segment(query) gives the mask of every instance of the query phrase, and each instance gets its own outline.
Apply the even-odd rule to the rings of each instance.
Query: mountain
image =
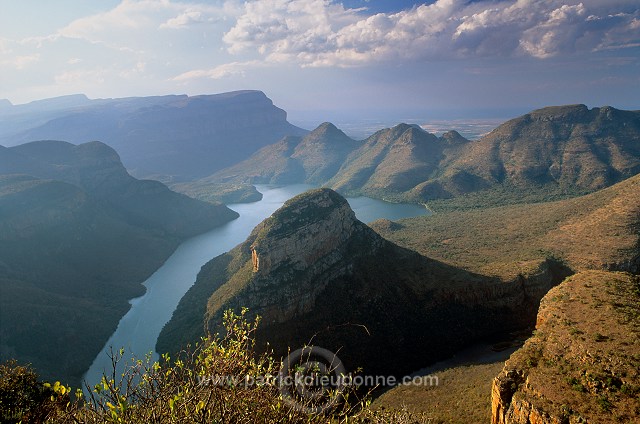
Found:
[[[321,184],[336,173],[345,158],[361,144],[348,137],[331,123],[324,123],[304,137],[287,136],[275,143],[261,149],[242,162],[198,180],[170,185],[171,189],[205,201],[215,199],[228,203],[242,202],[259,200],[261,196],[251,184],[294,184],[303,182],[316,185]]]
[[[458,154],[461,149],[468,144],[468,141],[455,132],[446,133],[441,139],[415,126],[405,124],[401,124],[392,128],[379,131],[368,138],[360,148],[347,157],[339,171],[326,184],[342,193],[361,193],[377,197],[386,197],[407,192],[438,172],[439,165],[446,157]]]
[[[480,188],[498,184],[524,188],[532,186],[541,186],[551,190],[592,191],[604,188],[640,172],[640,111],[624,111],[606,106],[589,110],[584,104],[540,109],[504,123],[475,143],[470,143],[460,156],[442,164],[443,175],[415,188],[414,193],[422,198],[441,197],[440,189],[451,195],[461,192],[476,191],[456,182],[456,176],[461,174],[469,175],[481,182]]]
[[[453,131],[438,139],[406,124],[378,132],[365,141],[364,145],[347,159],[338,173],[326,185],[345,193],[362,193],[375,196],[425,202],[429,200],[449,198],[477,192],[492,192],[503,189],[514,198],[534,190],[541,195],[552,193],[574,194],[594,191],[606,187],[640,172],[640,111],[623,111],[608,107],[588,109],[584,104],[540,109],[505,123],[475,142],[469,142]]]
[[[0,150],[0,359],[12,358],[32,363],[43,376],[64,380],[78,387],[82,376],[130,306],[127,300],[144,294],[142,283],[164,262],[182,240],[234,219],[238,215],[224,206],[204,203],[173,192],[157,181],[141,181],[129,176],[114,149],[98,142],[77,145],[58,141],[39,141]]]
[[[618,422],[630,422],[623,411],[629,400],[623,391],[602,386],[594,391],[583,391],[578,384],[588,387],[588,375],[606,380],[611,376],[596,369],[603,364],[616,374],[623,375],[625,364],[634,366],[628,349],[638,350],[638,338],[624,314],[638,309],[638,290],[630,294],[640,268],[640,174],[609,187],[587,195],[559,201],[440,213],[393,222],[381,220],[368,224],[390,241],[450,265],[481,275],[493,275],[507,282],[532,277],[551,259],[564,264],[566,272],[574,275],[546,295],[538,314],[538,329],[522,351],[514,354],[505,367],[504,360],[487,365],[460,365],[449,370],[436,372],[441,384],[430,390],[410,385],[394,388],[374,403],[374,407],[407,406],[411,412],[425,411],[436,420],[455,422],[489,422],[493,413],[495,423],[556,422],[582,422],[569,420],[571,410],[588,418],[587,422],[605,422],[618,416]],[[497,357],[489,348],[505,349],[513,336],[483,350],[474,350],[471,358],[483,363]],[[639,387],[636,371],[627,373],[628,388]],[[614,406],[610,412],[603,411],[599,400],[604,395]],[[499,375],[494,385],[492,414],[490,399],[492,378]],[[611,337],[608,341],[594,339],[598,333]],[[501,422],[508,410],[512,418]],[[523,335],[519,334],[513,344],[517,346]]]
[[[278,108],[261,91],[238,91],[214,95],[188,96],[184,95],[172,96],[90,100],[83,96],[72,96],[14,106],[0,115],[0,144],[9,146],[42,139],[58,139],[78,143],[100,140],[119,151],[126,167],[136,175],[178,180],[203,177],[246,158],[260,148],[276,141],[286,135],[303,135],[307,132],[286,122],[286,112]]]
[[[570,278],[550,291],[542,300],[537,319],[536,332],[525,344],[509,358],[499,376],[494,379],[492,391],[492,424],[539,423],[543,424],[585,422],[596,423],[637,422],[639,403],[637,394],[640,383],[640,340],[637,335],[640,324],[640,281],[637,276],[619,272],[585,271]]]
[[[277,355],[286,354],[288,347],[295,349],[309,343],[338,352],[340,357],[352,371],[361,365],[367,373],[403,374],[419,368],[430,361],[452,354],[458,348],[477,339],[528,325],[533,321],[539,300],[548,289],[564,277],[562,267],[550,261],[544,271],[529,279],[521,278],[511,283],[467,272],[420,255],[391,243],[357,220],[345,199],[330,189],[315,189],[295,197],[255,228],[245,242],[203,266],[195,284],[183,298],[159,337],[156,350],[176,352],[181,346],[197,341],[205,332],[218,333],[223,311],[248,307],[251,313],[263,316],[257,337],[262,347],[267,342]]]
[[[289,138],[262,149],[241,163],[218,172],[207,180],[219,182],[269,182],[292,183],[308,182],[329,187],[348,195],[363,195],[399,201],[428,202],[436,209],[479,207],[550,200],[591,192],[614,184],[640,172],[640,111],[623,111],[608,106],[590,109],[583,105],[545,107],[504,123],[477,141],[469,141],[453,130],[437,137],[414,125],[401,124],[377,132],[362,142],[323,143],[322,155],[314,155],[314,150],[301,148],[305,143],[298,138]],[[314,174],[308,163],[323,164],[323,172]]]
[[[331,123],[325,122],[304,137],[286,137],[271,145],[264,147],[244,161],[218,172],[202,180],[206,182],[280,183],[302,183],[319,184],[323,183],[335,174],[343,163],[345,158],[361,144],[349,137]]]

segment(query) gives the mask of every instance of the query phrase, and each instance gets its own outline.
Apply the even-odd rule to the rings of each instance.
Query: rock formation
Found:
[[[206,332],[219,332],[223,310],[248,307],[251,313],[262,316],[258,339],[262,347],[267,343],[278,354],[285,354],[288,348],[295,349],[309,343],[339,352],[340,358],[353,369],[362,366],[367,373],[403,374],[450,354],[462,346],[489,335],[524,327],[533,322],[540,298],[565,275],[561,266],[551,260],[541,265],[534,276],[509,283],[460,270],[394,245],[357,220],[345,199],[330,189],[316,189],[295,197],[255,228],[247,240],[228,253],[215,258],[203,267],[195,284],[185,296],[159,338],[157,348],[159,352],[176,351],[184,344],[196,341]]]
[[[587,271],[571,277],[543,297],[538,315],[535,335],[507,361],[502,372],[494,381],[492,391],[492,424],[506,424],[616,423],[636,420],[640,411],[640,340],[637,335],[640,328],[640,278],[627,273],[596,271]]]

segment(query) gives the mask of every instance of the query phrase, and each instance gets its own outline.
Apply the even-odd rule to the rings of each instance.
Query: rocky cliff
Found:
[[[606,423],[631,422],[640,415],[640,340],[637,335],[640,328],[640,279],[630,274],[617,272],[587,271],[571,277],[548,293],[542,300],[537,319],[535,335],[507,361],[502,372],[493,382],[492,395],[492,424]]]
[[[185,296],[158,340],[157,351],[177,351],[181,345],[196,341],[206,332],[218,332],[223,310],[248,307],[252,313],[263,317],[258,339],[262,347],[268,342],[278,355],[310,343],[340,352],[341,359],[353,369],[360,366],[370,373],[403,374],[421,367],[426,363],[449,355],[462,346],[489,335],[524,327],[533,322],[539,301],[546,291],[564,277],[562,266],[550,260],[534,272],[510,283],[460,270],[402,248],[384,239],[356,219],[346,200],[332,190],[319,188],[293,198],[255,229],[246,241],[228,253],[215,258],[203,267],[195,284]]]

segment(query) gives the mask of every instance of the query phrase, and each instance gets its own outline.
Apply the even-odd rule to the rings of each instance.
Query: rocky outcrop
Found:
[[[550,260],[510,283],[464,271],[428,258],[389,242],[356,219],[346,200],[331,189],[317,189],[293,198],[255,229],[245,242],[204,266],[195,284],[184,297],[158,340],[157,351],[177,351],[181,345],[198,340],[204,332],[219,333],[223,311],[248,307],[251,313],[263,317],[257,339],[260,346],[268,345],[277,354],[285,354],[288,348],[295,349],[309,342],[340,353],[340,358],[353,369],[362,366],[367,372],[398,375],[413,371],[430,362],[450,355],[461,347],[487,336],[525,327],[534,322],[539,300],[546,291],[565,276],[562,266]]]
[[[621,272],[587,271],[572,276],[548,293],[541,302],[535,333],[506,363],[502,372],[494,381],[492,391],[492,424],[542,424],[630,422],[637,417],[640,406],[637,395],[640,390],[640,343],[637,334],[640,323],[640,281],[637,276]]]

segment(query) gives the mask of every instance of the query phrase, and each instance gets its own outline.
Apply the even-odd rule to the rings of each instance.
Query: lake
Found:
[[[85,375],[85,379],[91,387],[99,382],[104,371],[111,371],[111,360],[108,355],[111,347],[116,351],[125,347],[125,358],[137,357],[141,359],[151,352],[153,360],[157,360],[158,356],[154,350],[156,341],[164,325],[169,321],[181,298],[195,282],[198,273],[203,265],[213,258],[231,249],[245,240],[256,225],[276,211],[288,199],[313,187],[301,184],[278,187],[264,185],[256,186],[263,195],[262,201],[252,203],[227,205],[232,209],[239,213],[240,217],[222,226],[183,242],[158,270],[143,283],[146,288],[146,294],[130,301],[132,307],[120,321],[116,330],[110,338]],[[425,207],[411,204],[396,204],[365,197],[347,198],[359,221],[368,222],[382,218],[394,220],[431,213]]]

